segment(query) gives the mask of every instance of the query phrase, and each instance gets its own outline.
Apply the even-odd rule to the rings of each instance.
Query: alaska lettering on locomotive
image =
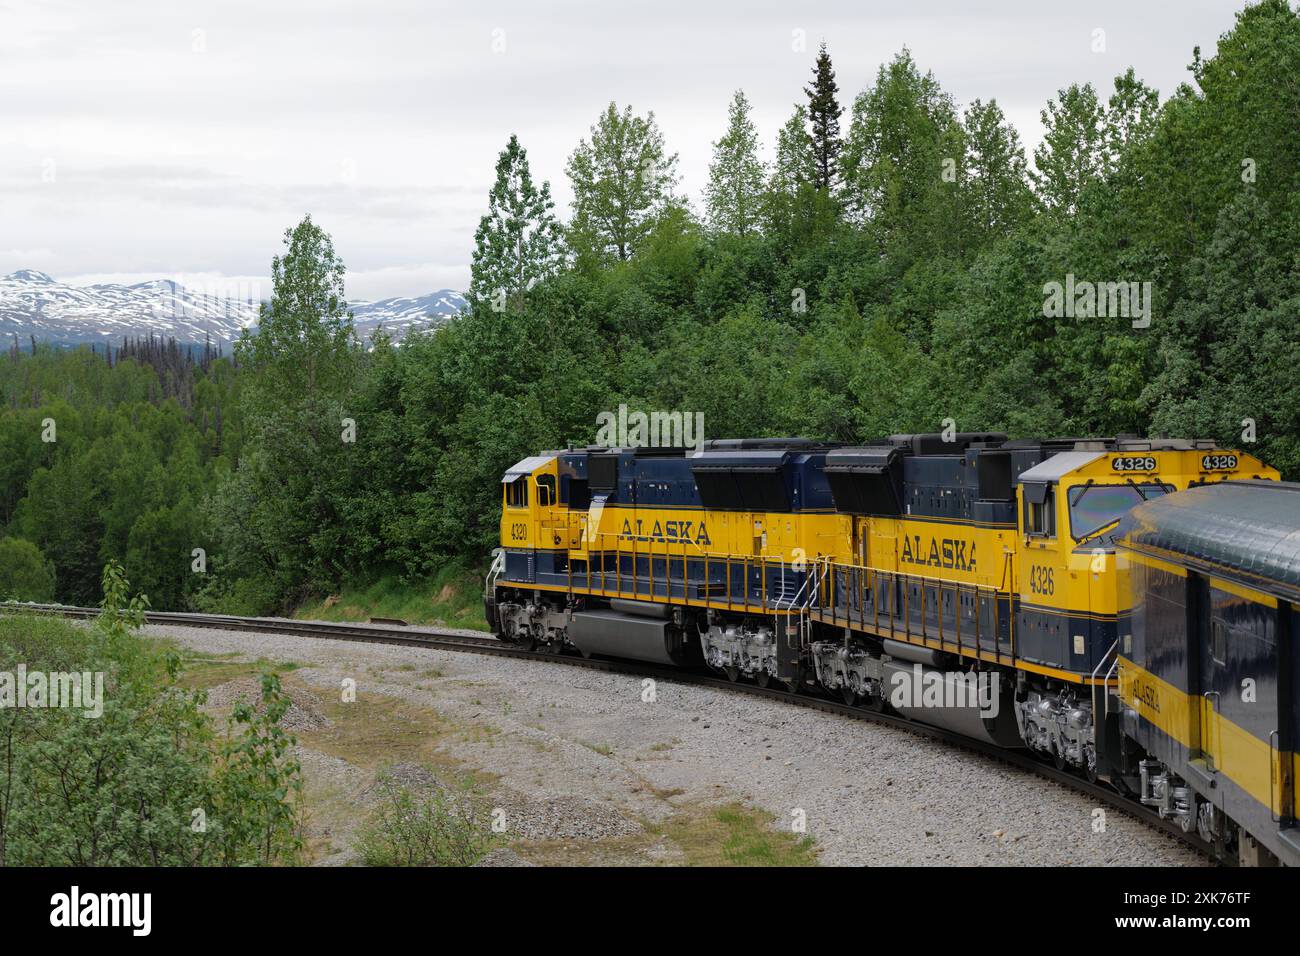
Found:
[[[630,519],[624,519],[620,537],[625,540],[630,540],[666,543],[693,543],[697,545],[707,546],[712,544],[705,523],[687,520],[659,522],[657,519],[649,532],[645,532],[641,518],[635,521],[635,532]]]
[[[901,554],[902,562],[921,566],[934,567],[973,573],[977,570],[975,542],[961,539],[943,538],[930,538],[928,549],[922,546],[921,535],[915,535],[910,538],[905,537]]]

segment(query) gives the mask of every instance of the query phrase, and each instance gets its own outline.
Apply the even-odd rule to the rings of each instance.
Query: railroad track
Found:
[[[540,661],[601,671],[662,679],[745,694],[841,716],[891,726],[1002,762],[1069,788],[1162,832],[1214,860],[1213,848],[1195,833],[1184,832],[1180,826],[1107,786],[1043,762],[1025,751],[1007,750],[939,728],[816,695],[726,680],[698,670],[674,668],[639,662],[536,651],[506,644],[493,637],[477,637],[439,629],[393,624],[357,624],[172,612],[145,612],[146,623],[304,636],[308,637],[390,644]],[[80,619],[94,619],[101,613],[99,609],[56,605],[0,605],[0,611],[8,609]]]

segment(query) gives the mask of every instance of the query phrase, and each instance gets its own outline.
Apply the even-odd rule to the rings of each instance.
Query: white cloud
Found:
[[[371,298],[466,286],[474,230],[485,203],[497,153],[513,131],[527,148],[537,177],[550,180],[562,211],[570,198],[564,160],[608,100],[654,110],[680,163],[684,190],[697,197],[734,88],[747,90],[766,146],[800,97],[820,37],[829,43],[845,107],[904,44],[962,105],[977,97],[998,99],[1031,151],[1041,134],[1037,113],[1058,88],[1089,80],[1103,92],[1129,65],[1165,95],[1184,79],[1194,44],[1209,52],[1242,2],[1188,0],[1171,9],[1116,0],[1063,9],[1032,0],[989,3],[944,0],[924,6],[838,0],[811,8],[784,2],[609,4],[463,3],[232,0],[198,7],[161,0],[47,3],[16,0],[0,11],[0,273],[35,264],[59,277],[97,273],[254,275],[267,272],[284,230],[308,210],[330,232],[350,268],[351,294]],[[1092,53],[1092,30],[1106,29],[1107,52]],[[791,32],[806,30],[808,50],[791,52]],[[505,51],[493,53],[494,30],[504,30]],[[21,253],[46,252],[39,263]]]

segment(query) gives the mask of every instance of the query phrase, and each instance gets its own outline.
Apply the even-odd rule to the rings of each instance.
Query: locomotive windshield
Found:
[[[1069,510],[1071,534],[1077,542],[1093,535],[1122,518],[1130,509],[1144,501],[1171,492],[1173,488],[1165,484],[1128,482],[1123,484],[1090,484],[1073,488],[1069,491]]]

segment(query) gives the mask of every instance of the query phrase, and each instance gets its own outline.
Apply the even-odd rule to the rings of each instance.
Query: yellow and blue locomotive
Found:
[[[847,447],[797,439],[744,439],[707,442],[699,449],[575,447],[522,460],[504,475],[501,535],[486,590],[487,617],[503,639],[554,651],[564,649],[683,666],[706,665],[734,680],[777,681],[796,691],[823,689],[851,703],[883,709],[1005,746],[1027,747],[1064,766],[1160,801],[1184,784],[1176,754],[1152,749],[1139,737],[1125,689],[1137,661],[1128,655],[1138,631],[1128,549],[1116,547],[1117,530],[1126,516],[1158,509],[1198,486],[1280,477],[1253,457],[1209,442],[1164,439],[1016,440],[994,432],[895,436],[869,446]],[[1278,753],[1291,734],[1282,731],[1273,738]]]

